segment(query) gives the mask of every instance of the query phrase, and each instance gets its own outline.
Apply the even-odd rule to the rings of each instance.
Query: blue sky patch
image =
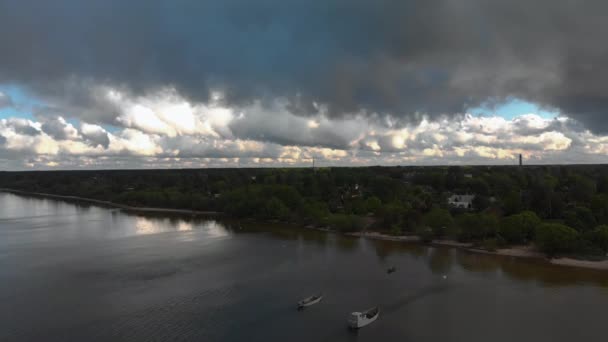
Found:
[[[533,103],[518,99],[511,99],[506,102],[495,105],[489,104],[483,104],[477,107],[467,109],[469,113],[479,116],[499,116],[509,120],[525,114],[534,113],[545,119],[549,119],[557,117],[559,113],[556,111],[552,111]]]
[[[34,107],[42,105],[43,104],[31,96],[21,87],[13,85],[0,85],[0,92],[1,92],[7,95],[12,99],[13,106],[11,107],[0,109],[0,118],[19,117],[19,118],[34,119],[32,114]]]

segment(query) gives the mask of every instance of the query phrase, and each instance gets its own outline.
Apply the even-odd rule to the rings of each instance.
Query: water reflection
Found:
[[[513,280],[534,282],[544,286],[574,286],[584,284],[595,284],[608,287],[608,276],[605,272],[585,269],[563,267],[549,264],[543,260],[527,259],[474,253],[447,247],[432,247],[420,244],[349,237],[327,232],[309,229],[283,223],[268,223],[252,221],[241,221],[227,220],[221,221],[173,217],[167,218],[125,215],[120,212],[111,212],[112,220],[134,219],[135,235],[155,234],[166,232],[204,232],[208,237],[219,238],[235,234],[262,233],[274,239],[285,241],[297,241],[296,247],[299,254],[308,244],[325,247],[326,257],[330,257],[333,249],[346,253],[371,253],[382,263],[393,257],[407,256],[411,258],[425,260],[432,274],[449,274],[455,267],[487,277],[494,277],[500,275]],[[114,223],[122,227],[130,226],[123,221]],[[183,235],[184,240],[193,240],[191,236]]]
[[[456,259],[458,263],[463,269],[474,272],[479,273],[486,275],[490,275],[496,273],[500,266],[500,262],[498,259],[488,255],[483,254],[466,252],[460,251],[457,255]]]
[[[340,238],[336,239],[336,247],[343,251],[348,252],[356,250],[356,249],[358,245],[357,239],[348,237],[343,237],[345,238]]]
[[[208,221],[204,223],[204,228],[206,232],[206,233],[213,237],[218,237],[216,238],[228,236],[230,233],[226,228],[226,227],[218,222],[214,221]],[[192,230],[192,225],[189,225],[189,229],[180,229],[180,231],[188,230]]]
[[[91,207],[84,214],[72,205],[56,205],[40,200],[3,199],[0,194],[0,219],[0,232],[0,298],[10,311],[0,312],[1,330],[0,341],[63,341],[68,333],[73,340],[85,340],[95,334],[101,342],[125,339],[130,341],[171,340],[213,341],[380,341],[521,340],[554,341],[596,340],[606,329],[602,314],[608,304],[608,285],[608,273],[549,265],[541,260],[528,260],[471,253],[455,249],[351,237],[299,228],[283,224],[194,219],[189,217],[150,217]],[[344,317],[349,311],[379,305],[383,313],[380,320],[356,335],[349,335],[344,329]],[[320,305],[304,312],[295,312],[294,301],[321,290],[327,296]],[[390,264],[399,270],[389,275],[385,271]],[[445,281],[437,274],[449,274]]]
[[[21,229],[18,233],[7,235],[0,244],[41,243],[55,241],[62,242],[67,239],[81,240],[85,239],[120,238],[135,235],[149,235],[170,232],[180,233],[180,240],[191,241],[200,237],[221,238],[236,234],[260,233],[273,239],[285,241],[298,241],[293,246],[300,252],[312,246],[324,247],[326,258],[332,257],[337,252],[347,254],[362,254],[383,264],[396,257],[422,261],[432,274],[445,274],[453,272],[455,268],[487,277],[502,277],[512,280],[534,283],[544,286],[576,286],[582,284],[598,284],[608,288],[608,276],[606,272],[550,265],[545,260],[528,260],[510,257],[477,254],[455,249],[432,247],[419,244],[348,237],[316,230],[307,229],[279,222],[271,223],[248,221],[224,220],[220,221],[177,216],[167,217],[124,213],[118,210],[101,208],[94,206],[30,197],[25,198],[9,194],[1,194],[3,205],[0,209],[1,222],[8,226],[6,232]],[[22,228],[20,221],[27,222]]]
[[[374,248],[374,251],[379,260],[384,261],[392,255],[399,255],[405,253],[412,256],[416,258],[422,257],[426,258],[428,254],[429,250],[428,246],[416,243],[403,242],[382,240],[370,240],[362,239],[362,241],[366,241],[370,246]]]
[[[163,228],[158,222],[155,222],[150,219],[143,217],[136,217],[135,220],[135,225],[136,233],[141,235],[142,234],[152,234],[161,232]]]
[[[135,229],[134,234],[139,235],[155,234],[167,232],[190,232],[195,230],[203,232],[208,236],[216,238],[228,236],[230,232],[229,226],[221,223],[217,221],[209,220],[191,219],[174,217],[168,218],[164,218],[140,216],[132,216],[133,224]],[[113,220],[117,220],[119,216],[113,215]],[[128,216],[127,220],[132,217]]]
[[[454,258],[454,250],[442,248],[431,248],[429,254],[428,261],[429,267],[433,273],[438,274],[447,274],[451,269],[453,264]]]
[[[597,270],[592,270],[570,267],[566,267],[555,265],[551,265],[539,260],[528,260],[525,262],[511,258],[513,259],[502,260],[500,264],[502,273],[507,277],[514,280],[525,281],[537,283],[545,287],[567,286],[571,286],[591,284],[595,283],[604,287],[608,287],[608,276],[605,271]]]

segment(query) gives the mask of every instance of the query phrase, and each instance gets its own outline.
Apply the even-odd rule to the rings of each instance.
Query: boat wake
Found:
[[[382,303],[379,307],[382,313],[382,316],[386,316],[395,313],[410,304],[418,300],[437,294],[445,292],[453,288],[453,284],[438,284],[432,285],[422,288],[417,292]],[[337,329],[326,337],[323,341],[334,341],[341,338],[347,338],[353,340],[357,340],[358,330],[353,330],[345,327],[341,329]]]
[[[401,309],[411,303],[426,297],[437,294],[447,291],[453,287],[448,284],[436,284],[423,288],[415,293],[392,300],[391,301],[380,306],[384,314],[390,314],[395,312]]]

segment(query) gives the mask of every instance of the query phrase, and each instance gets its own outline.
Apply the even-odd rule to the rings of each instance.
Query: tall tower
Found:
[[[522,154],[519,154],[519,166],[521,167],[523,165]]]

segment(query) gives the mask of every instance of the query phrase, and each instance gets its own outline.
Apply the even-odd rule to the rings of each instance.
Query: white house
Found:
[[[472,209],[473,205],[473,201],[475,197],[475,195],[461,195],[453,194],[455,195],[451,195],[448,199],[448,203],[451,207],[458,208],[468,209]]]

